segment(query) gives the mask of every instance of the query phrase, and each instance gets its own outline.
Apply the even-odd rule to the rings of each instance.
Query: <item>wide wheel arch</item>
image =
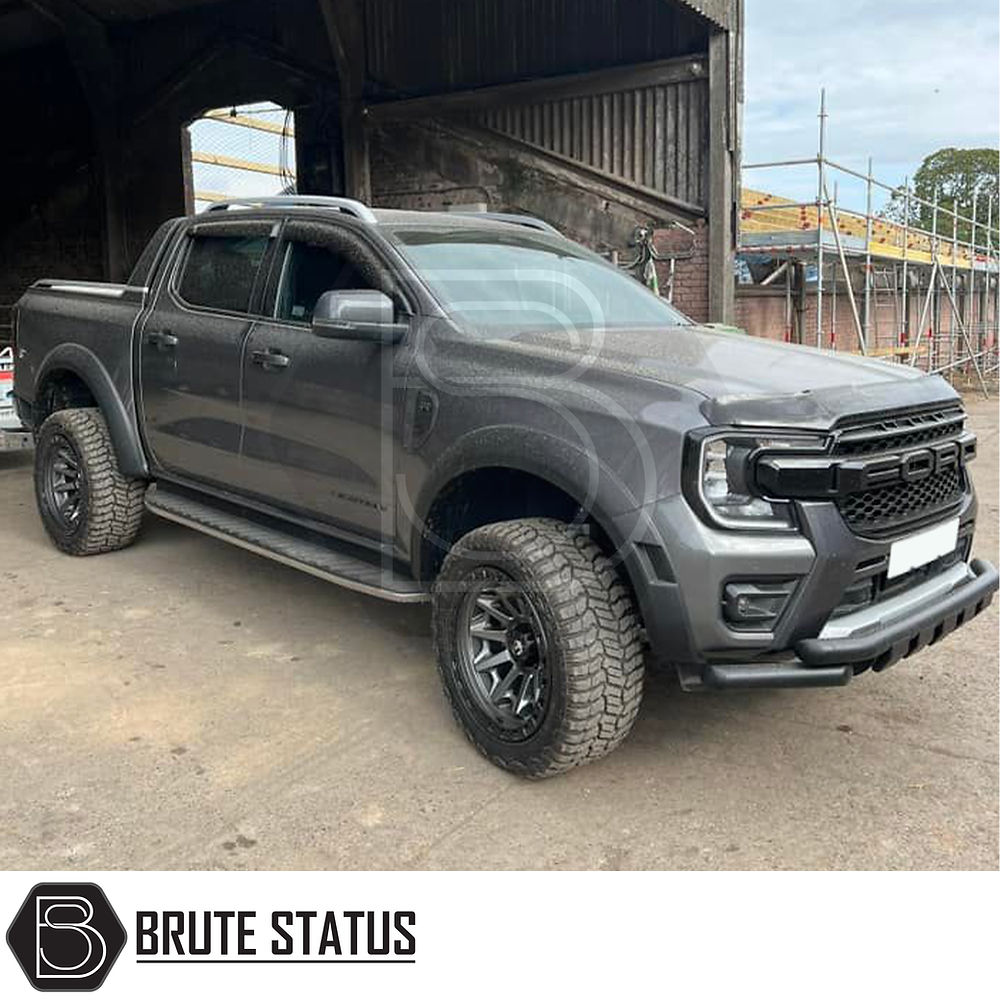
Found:
[[[561,440],[516,428],[489,428],[466,435],[438,460],[416,503],[411,506],[411,563],[414,577],[432,583],[450,546],[463,535],[485,524],[528,517],[546,517],[588,525],[598,545],[610,557],[628,541],[621,532],[615,516],[636,509],[638,504],[624,484],[600,460]]]
[[[40,367],[36,382],[34,406],[34,421],[36,430],[52,412],[61,409],[92,406],[101,410],[107,424],[119,467],[124,475],[136,478],[148,478],[149,471],[134,419],[130,416],[115,385],[103,364],[93,352],[79,344],[62,344],[48,354]]]

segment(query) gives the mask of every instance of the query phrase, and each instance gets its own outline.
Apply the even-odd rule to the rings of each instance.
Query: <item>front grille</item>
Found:
[[[915,483],[900,483],[848,495],[838,500],[837,505],[847,524],[858,534],[876,534],[891,530],[918,520],[924,520],[958,505],[965,492],[964,474],[959,470],[953,468]]]
[[[841,496],[837,501],[837,506],[849,527],[859,535],[884,536],[932,521],[959,506],[967,489],[966,475],[960,467],[949,467],[915,482],[902,481]],[[839,457],[878,461],[881,455],[891,456],[937,446],[960,438],[964,431],[965,414],[961,406],[951,404],[929,410],[887,415],[876,419],[863,418],[853,425],[841,426],[836,435],[831,453]]]
[[[862,426],[846,428],[837,435],[833,453],[839,456],[866,456],[885,451],[895,451],[918,447],[960,435],[964,427],[965,415],[961,407],[949,407],[931,411],[893,416],[866,423]]]

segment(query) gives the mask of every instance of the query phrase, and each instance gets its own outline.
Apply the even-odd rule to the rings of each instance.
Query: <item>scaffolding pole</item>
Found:
[[[982,351],[986,345],[986,328],[989,311],[989,265],[992,258],[993,198],[990,194],[988,203],[986,249],[986,265],[987,273],[984,279],[983,299],[980,311],[980,322],[978,344],[978,351]]]
[[[974,190],[973,195],[972,220],[972,228],[970,241],[972,246],[970,268],[967,290],[967,306],[968,318],[965,327],[970,331],[970,335],[974,335],[976,327],[975,310],[975,274],[976,254],[975,250],[976,240],[978,201],[978,191]]]
[[[969,351],[969,359],[972,363],[978,376],[984,395],[989,399],[989,392],[982,369],[979,363],[979,355],[974,348],[967,327],[958,318],[959,327]],[[957,304],[952,291],[945,282],[944,287],[951,301],[956,318],[958,314]]]
[[[957,212],[953,212],[952,262],[952,288],[957,288],[958,248],[958,217]],[[948,355],[949,368],[955,359],[954,316],[953,314],[949,327],[949,347]],[[953,204],[953,208],[957,208],[957,199]]]
[[[828,108],[825,89],[820,92],[818,123],[818,152],[815,158],[784,160],[745,166],[743,170],[780,167],[814,170],[815,200],[807,203],[754,192],[744,185],[741,252],[770,255],[776,264],[762,285],[775,285],[784,276],[784,338],[791,340],[795,313],[803,317],[807,291],[805,268],[815,262],[815,342],[819,347],[836,346],[840,273],[844,278],[860,353],[888,357],[928,372],[944,372],[955,380],[972,376],[987,393],[987,374],[995,386],[1000,366],[997,343],[1000,336],[1000,202],[995,195],[977,191],[966,215],[955,198],[946,203],[939,187],[930,199],[920,198],[908,176],[902,184],[888,184],[876,178],[871,156],[863,173],[827,159]],[[842,206],[837,179],[842,173],[864,184],[864,214]],[[883,331],[880,319],[883,268],[894,316],[891,330]],[[876,207],[875,191],[887,192],[901,211],[898,223]],[[864,268],[863,302],[852,276]],[[807,334],[799,319],[798,341]],[[796,286],[800,300],[793,308]],[[828,267],[835,285],[827,282]]]
[[[1000,346],[997,341],[1000,340],[1000,240],[994,243],[996,267],[994,271],[995,293],[996,291],[993,326],[994,340],[992,347],[995,352]],[[998,360],[998,370],[1000,370],[1000,360]],[[998,183],[998,190],[1000,190],[1000,183]],[[997,181],[1000,182],[1000,176]]]
[[[933,202],[931,252],[933,262],[931,275],[928,284],[928,303],[933,303],[935,297],[936,287],[935,275],[940,265],[939,260],[938,215],[940,191],[939,186],[935,186]],[[936,325],[936,317],[932,312],[928,332],[928,368],[933,368],[934,358],[935,337],[933,332]],[[921,330],[924,325],[921,321]]]
[[[785,265],[785,342],[791,343],[792,339],[792,263],[790,258]]]
[[[903,231],[902,235],[903,243],[902,287],[901,294],[902,327],[900,332],[901,346],[909,346],[909,304],[908,300],[909,260],[910,193],[909,176],[904,181],[905,196],[904,201],[904,210]]]
[[[817,254],[816,347],[822,347],[824,267],[823,222],[824,207],[823,202],[825,183],[824,165],[825,159],[826,103],[825,87],[821,92],[819,120],[819,149],[817,159],[817,198],[816,203],[818,219],[817,238]]]
[[[927,318],[933,295],[938,268],[938,264],[935,260],[929,279],[928,289],[921,312],[915,339],[910,350],[910,363],[912,367],[916,365],[924,324]],[[928,367],[930,367],[932,359],[930,355],[932,345],[930,343],[928,347],[929,357]],[[930,331],[927,332],[930,340]]]
[[[910,361],[911,367],[916,365],[920,344],[936,284],[936,278],[939,266],[937,233],[938,215],[938,188],[935,187],[932,217],[932,234],[931,247],[932,267],[928,282],[927,292],[918,322],[916,336],[911,349]],[[928,329],[928,368],[933,368],[933,337]]]
[[[873,166],[871,157],[869,157],[866,181],[866,219],[865,260],[865,288],[863,334],[862,338],[865,349],[871,335],[871,303],[872,281],[872,255],[871,250],[873,230],[873,178],[872,174]]]
[[[867,348],[855,299],[849,270],[841,238],[837,207],[837,197],[835,192],[834,198],[830,205],[831,223],[838,254],[843,271],[856,332],[862,354],[867,354]],[[835,339],[836,331],[835,327],[836,305],[836,283],[834,289],[834,323],[831,336]],[[826,190],[824,185],[824,195],[826,195]]]

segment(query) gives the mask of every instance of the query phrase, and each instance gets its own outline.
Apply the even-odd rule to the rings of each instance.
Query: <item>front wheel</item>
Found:
[[[439,670],[455,715],[471,741],[486,757],[505,769],[529,777],[546,777],[600,758],[618,746],[632,728],[641,701],[644,672],[640,624],[631,598],[612,566],[594,542],[578,528],[545,518],[504,522],[478,528],[460,540],[445,561],[434,591],[433,629]]]
[[[126,547],[133,541],[140,527],[146,485],[144,481],[123,476],[119,469],[111,438],[104,417],[97,408],[58,410],[46,419],[37,433],[35,447],[35,487],[38,509],[46,531],[58,549],[73,555],[83,556],[109,552]]]

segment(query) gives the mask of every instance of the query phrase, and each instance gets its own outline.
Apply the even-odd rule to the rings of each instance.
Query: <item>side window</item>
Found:
[[[256,276],[268,246],[268,236],[199,235],[192,237],[178,289],[183,300],[191,305],[236,312],[247,312]]]
[[[375,286],[369,281],[348,254],[337,248],[294,240],[286,244],[285,259],[275,312],[277,319],[310,323],[316,302],[324,292],[335,290],[371,289]]]
[[[170,232],[178,220],[172,219],[161,224],[146,245],[127,279],[127,285],[139,287],[147,285],[150,277]]]

